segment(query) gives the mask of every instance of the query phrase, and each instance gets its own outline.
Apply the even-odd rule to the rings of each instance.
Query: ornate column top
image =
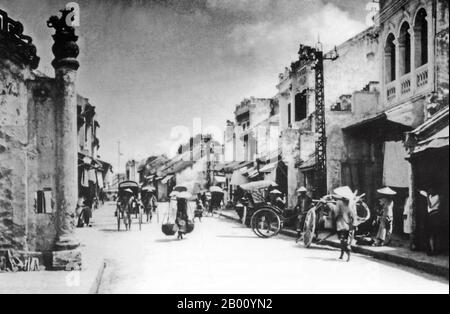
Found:
[[[54,40],[54,44],[52,48],[55,58],[52,62],[53,67],[56,69],[62,67],[66,67],[75,70],[79,69],[79,63],[76,59],[79,53],[79,48],[77,44],[78,36],[75,35],[75,30],[73,26],[68,26],[66,21],[68,14],[72,12],[73,10],[62,9],[64,10],[60,10],[62,17],[55,16],[51,16],[47,22],[47,27],[55,29],[55,34],[52,36]]]
[[[19,62],[23,64],[28,65],[34,70],[38,67],[40,59],[36,54],[36,47],[32,43],[32,37],[23,34],[24,28],[21,23],[10,18],[6,12],[0,9],[0,36],[6,38],[6,40],[1,39],[1,44],[5,46],[3,53],[6,51],[8,57],[12,59],[12,61]]]

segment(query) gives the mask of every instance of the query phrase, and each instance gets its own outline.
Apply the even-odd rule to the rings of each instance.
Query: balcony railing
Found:
[[[404,76],[403,76],[400,81],[400,86],[401,96],[404,96],[410,94],[412,90],[411,87],[411,76],[412,75],[408,74]]]
[[[416,69],[416,85],[417,89],[421,89],[427,86],[428,84],[428,79],[429,75],[428,70],[428,65],[426,64]]]
[[[398,100],[403,100],[415,95],[422,94],[430,86],[429,73],[429,66],[430,65],[426,64],[416,69],[413,72],[403,76],[399,79],[389,83],[385,84],[385,94],[386,100],[389,104]]]
[[[396,81],[394,81],[390,83],[386,86],[387,98],[387,100],[390,102],[394,100],[396,97]]]

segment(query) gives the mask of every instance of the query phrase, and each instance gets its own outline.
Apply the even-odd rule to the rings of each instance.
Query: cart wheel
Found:
[[[316,216],[315,207],[308,212],[306,217],[303,229],[304,233],[303,234],[303,242],[305,247],[308,248],[310,247],[313,241],[315,233],[316,223]]]
[[[269,209],[260,209],[254,213],[251,219],[251,227],[253,231],[258,237],[263,238],[270,238],[276,236],[280,232],[281,228],[281,219],[273,210]]]

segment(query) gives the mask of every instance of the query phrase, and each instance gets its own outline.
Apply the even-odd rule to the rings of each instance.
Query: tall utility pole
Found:
[[[205,143],[206,149],[206,155],[207,159],[206,164],[206,184],[208,189],[211,187],[212,183],[211,177],[211,173],[212,169],[211,168],[212,164],[211,159],[211,146],[212,136],[208,134],[203,137],[203,142]]]
[[[311,51],[313,51],[313,58],[315,74],[315,97],[316,105],[315,107],[316,111],[315,115],[316,123],[315,132],[317,133],[318,137],[316,141],[316,179],[317,193],[321,196],[328,194],[327,183],[327,151],[326,120],[325,111],[326,113],[324,94],[324,60],[330,60],[335,61],[338,57],[337,50],[335,47],[335,53],[330,57],[324,56],[321,45],[319,40],[317,47]]]
[[[318,196],[322,196],[327,194],[327,157],[326,148],[327,144],[326,127],[326,118],[325,113],[326,111],[324,97],[324,60],[336,60],[338,56],[336,47],[335,52],[331,57],[324,56],[320,42],[319,42],[315,48],[307,46],[301,45],[299,53],[299,62],[297,66],[302,63],[310,63],[315,72],[315,132],[317,133],[317,137],[315,145],[316,157],[315,176],[315,189]]]
[[[120,159],[121,155],[120,146],[120,141],[118,141],[118,160],[117,171],[116,169],[117,173],[117,181],[119,185],[120,182]]]
[[[316,124],[315,131],[318,136],[315,146],[316,150],[316,179],[317,191],[321,196],[327,194],[327,160],[326,147],[327,143],[326,130],[325,103],[324,105],[324,84],[323,61],[323,51],[315,50],[316,63],[314,68],[315,70],[315,82],[316,114],[315,112]]]

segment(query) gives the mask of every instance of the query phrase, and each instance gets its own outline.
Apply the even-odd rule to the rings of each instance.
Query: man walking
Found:
[[[296,243],[300,240],[302,234],[304,222],[307,214],[311,207],[312,203],[312,199],[307,194],[308,190],[304,187],[302,185],[297,191],[299,195],[298,194],[297,206],[295,207],[296,223],[295,225],[297,233],[297,238]]]

